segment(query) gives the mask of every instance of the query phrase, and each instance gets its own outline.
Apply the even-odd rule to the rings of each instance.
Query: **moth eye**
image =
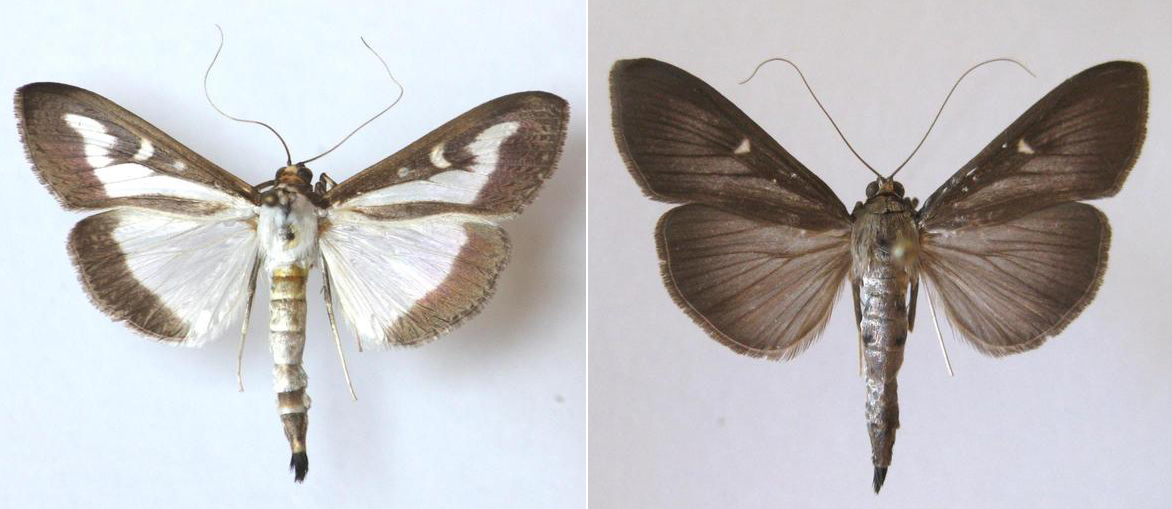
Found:
[[[873,197],[877,193],[878,189],[878,182],[871,182],[866,189],[866,197],[869,198]]]
[[[300,167],[298,170],[298,174],[301,179],[307,183],[311,182],[313,175],[311,171],[304,167]]]
[[[904,188],[901,183],[895,182],[894,183],[894,190],[897,196],[901,197],[904,196]]]

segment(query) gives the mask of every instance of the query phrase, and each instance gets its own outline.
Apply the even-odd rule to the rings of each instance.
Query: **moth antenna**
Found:
[[[291,155],[288,147],[285,141],[274,128],[265,123],[255,120],[246,119],[235,117],[224,112],[212,100],[208,91],[208,77],[222,50],[224,43],[224,36],[222,28],[217,24],[215,24],[220,36],[219,45],[212,60],[206,70],[203,80],[203,88],[206,98],[209,103],[218,113],[227,118],[235,121],[254,124],[262,126],[271,131],[279,140],[283,147],[287,157],[287,165],[291,165]]]
[[[996,62],[1009,62],[1015,64],[1024,70],[1032,77],[1037,77],[1031,70],[1021,63],[1016,60],[1008,58],[996,58],[979,63],[971,67],[958,78],[948,93],[945,98],[928,128],[919,142],[907,157],[887,178],[891,179],[908,163],[924,143],[928,136],[940,117],[947,103],[959,85],[971,72],[984,65]]]
[[[369,44],[364,38],[359,38],[362,42],[371,53],[379,60],[387,74],[397,87],[399,91],[397,96],[392,103],[357,127],[331,148],[320,154],[297,164],[303,164],[311,162],[324,156],[336,149],[344,143],[360,130],[381,116],[395,106],[401,99],[404,93],[404,88],[393,75],[388,65],[385,61]]]
[[[944,358],[947,370],[951,378],[955,375],[949,359],[946,348],[938,322],[934,304],[934,300],[931,292],[930,285],[924,285],[925,291],[928,297],[929,305],[934,326]]]
[[[828,119],[848,148],[857,159],[873,173],[878,177],[882,179],[882,175],[876,170],[866,161],[860,155],[849,142],[842,131],[817,96],[811,86],[798,66],[790,60],[779,57],[775,57],[766,60],[757,65],[752,74],[748,78],[738,83],[743,85],[750,81],[764,65],[776,61],[781,61],[786,63],[793,67],[803,82],[808,91],[824,114]]]

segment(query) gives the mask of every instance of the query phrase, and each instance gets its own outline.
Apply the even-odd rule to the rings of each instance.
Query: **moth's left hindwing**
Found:
[[[461,115],[402,150],[336,186],[323,196],[330,205],[321,227],[320,244],[325,266],[346,318],[365,346],[419,345],[438,336],[477,312],[493,291],[496,278],[507,259],[510,244],[499,222],[521,211],[556,166],[565,138],[569,110],[563,99],[544,92],[525,92],[498,98]]]
[[[215,337],[243,312],[243,304],[256,255],[255,213],[256,193],[252,187],[206,160],[140,118],[97,94],[75,87],[53,83],[33,83],[16,91],[15,105],[23,141],[39,178],[68,210],[114,209],[80,221],[69,237],[70,252],[84,287],[99,309],[145,335],[171,343],[194,346]]]

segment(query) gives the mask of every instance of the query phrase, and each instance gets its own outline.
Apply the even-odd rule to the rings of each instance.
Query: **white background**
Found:
[[[571,126],[561,166],[526,213],[505,225],[513,241],[513,258],[484,312],[457,331],[421,349],[356,354],[348,328],[342,331],[359,400],[352,403],[345,389],[318,292],[311,291],[306,365],[313,403],[308,438],[311,469],[304,485],[295,485],[287,468],[289,451],[275,408],[266,338],[267,287],[258,291],[245,358],[245,393],[237,394],[234,370],[237,338],[232,334],[200,350],[166,347],[141,338],[94,309],[77,283],[64,244],[69,228],[83,215],[64,212],[35,178],[21,150],[14,119],[0,124],[1,215],[5,247],[0,254],[0,507],[584,507],[586,491],[585,242],[585,2],[471,2],[431,8],[431,2],[357,3],[201,2],[182,8],[163,1],[116,6],[107,2],[6,3],[0,22],[0,91],[34,81],[61,81],[96,91],[143,117],[207,158],[252,183],[270,179],[285,157],[268,131],[221,118],[204,101],[200,80],[219,40],[213,24],[223,25],[228,41],[211,79],[211,92],[225,111],[275,125],[300,159],[324,150],[394,97],[383,69],[358,40],[363,35],[380,52],[407,90],[399,106],[310,168],[341,181],[483,101],[521,90],[547,90],[565,97],[572,107]],[[309,287],[321,285],[316,271]]]
[[[1172,333],[1169,329],[1170,249],[1166,210],[1172,177],[1169,149],[1172,60],[1169,50],[1172,5],[1165,2],[794,2],[708,2],[707,6],[611,0],[591,1],[590,296],[590,504],[596,508],[867,507],[1165,507],[1172,495]],[[911,196],[926,197],[1037,99],[1078,71],[1110,59],[1133,59],[1147,64],[1152,88],[1147,140],[1137,166],[1117,197],[1098,202],[1115,228],[1108,272],[1096,299],[1066,331],[1035,351],[999,360],[985,357],[945,333],[957,377],[949,379],[924,305],[900,375],[901,427],[886,485],[878,498],[871,491],[872,466],[863,416],[864,386],[856,374],[856,347],[848,295],[842,295],[822,339],[794,361],[778,363],[739,356],[709,338],[673,304],[661,283],[652,234],[656,220],[670,206],[644,198],[619,159],[610,130],[606,75],[615,59],[646,56],[671,62],[706,80],[749,114],[852,207],[873,177],[852,157],[788,66],[772,64],[746,86],[735,85],[769,56],[794,58],[856,148],[876,167],[891,170],[916,144],[952,83],[970,65],[992,57],[1017,57],[1039,75],[1035,80],[1007,63],[982,68],[961,85],[925,146],[899,176]]]

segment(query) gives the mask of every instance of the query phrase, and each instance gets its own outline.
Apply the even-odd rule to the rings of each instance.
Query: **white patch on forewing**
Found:
[[[96,169],[93,173],[103,186],[106,196],[113,198],[149,195],[158,195],[219,202],[234,201],[231,197],[217,190],[186,180],[158,173],[143,165],[135,163],[123,163]]]
[[[1022,138],[1018,140],[1017,151],[1024,154],[1034,154],[1035,152],[1033,148]]]
[[[133,157],[134,161],[145,161],[151,157],[154,152],[154,148],[150,140],[143,138],[139,149]]]
[[[451,166],[451,163],[445,159],[443,154],[444,150],[444,144],[440,143],[433,148],[430,154],[430,160],[433,166],[441,169],[445,169]]]
[[[96,120],[83,116],[70,113],[63,115],[63,120],[82,137],[85,157],[88,164],[94,168],[100,168],[109,165],[112,161],[108,154],[115,145],[118,139],[108,133],[104,125]]]
[[[750,140],[746,137],[734,151],[734,154],[745,154],[750,152],[751,150]]]
[[[256,236],[249,222],[229,215],[200,219],[129,208],[115,209],[120,219],[112,234],[133,277],[159,299],[173,315],[183,321],[190,328],[183,346],[197,346],[218,336],[242,314],[249,275],[256,252]]]
[[[186,165],[183,161],[179,160],[176,160],[173,164],[173,166],[176,170],[181,172],[186,170]]]
[[[520,124],[514,121],[495,124],[482,132],[465,148],[472,156],[472,162],[468,168],[456,168],[438,173],[425,180],[410,181],[369,192],[344,203],[345,207],[358,206],[379,206],[424,201],[469,204],[473,203],[496,169],[500,158],[500,149],[503,143],[519,129]],[[435,160],[436,150],[432,150],[432,163],[439,167]],[[442,161],[450,166],[450,161]],[[398,171],[403,177],[403,169]]]
[[[441,285],[447,278],[457,257],[468,240],[463,218],[455,216],[438,216],[406,221],[370,221],[353,212],[339,211],[332,215],[331,226],[322,236],[320,246],[331,273],[331,279],[344,315],[364,344],[371,346],[385,345],[385,330],[407,314],[418,301]]]
[[[397,173],[398,177],[403,178],[407,176],[411,173],[410,169],[406,167],[402,167],[398,169]]]

